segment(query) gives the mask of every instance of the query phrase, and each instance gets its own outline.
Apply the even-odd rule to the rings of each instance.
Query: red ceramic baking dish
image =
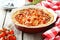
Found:
[[[20,8],[13,9],[11,13],[12,13],[12,21],[15,25],[15,26],[17,29],[27,33],[36,33],[44,31],[48,29],[49,28],[51,27],[49,25],[53,24],[56,20],[57,16],[53,10],[45,8],[46,7],[39,6],[31,5],[29,6],[24,6]]]

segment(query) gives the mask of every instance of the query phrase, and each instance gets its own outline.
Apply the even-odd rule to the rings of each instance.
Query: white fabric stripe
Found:
[[[60,31],[60,29],[56,26],[52,28],[53,29],[57,30],[55,31]],[[49,30],[47,31],[43,34],[47,34],[53,31],[50,30],[52,29]]]
[[[49,30],[44,33],[45,34],[49,34],[50,32],[50,30]]]
[[[60,30],[57,26],[53,28],[56,32],[59,32]]]
[[[50,31],[49,35],[52,37],[56,37],[55,36],[51,30]]]
[[[49,30],[44,33],[45,35],[49,34],[52,38],[53,40],[55,36],[51,30]],[[57,32],[59,32],[59,28],[57,26],[55,27],[52,28]]]
[[[59,24],[60,20],[60,19],[59,17],[56,23],[57,24]]]
[[[50,37],[55,37],[55,35],[51,32],[53,31],[49,30],[44,33],[46,36],[48,34],[52,36]]]

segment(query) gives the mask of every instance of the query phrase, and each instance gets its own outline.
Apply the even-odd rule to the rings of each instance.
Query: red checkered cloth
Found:
[[[50,39],[46,38],[43,40],[60,40],[60,36],[58,34],[54,39]]]
[[[55,22],[55,27],[54,27],[47,31],[42,34],[42,35],[45,39],[44,40],[56,40],[57,34],[58,36],[58,32],[60,35],[59,31],[60,33],[60,19],[59,17],[56,23]],[[60,36],[59,35],[59,40],[60,40]],[[57,39],[58,39],[58,38],[57,37]],[[55,39],[54,39],[54,38],[55,38]]]
[[[60,10],[57,10],[59,11],[52,9],[57,13],[58,17],[58,18],[56,22],[54,27],[43,33],[42,35],[44,38],[44,40],[60,40]],[[52,2],[51,1],[53,0],[45,0],[47,1],[42,1],[42,2],[37,4],[37,6],[43,6],[48,8],[52,8],[51,7],[55,5],[50,3]],[[60,4],[59,3],[59,5],[60,5]],[[51,5],[51,6],[50,7],[50,5]]]
[[[42,35],[45,39],[43,40],[49,40],[47,39],[52,40],[53,40],[60,31],[60,19],[59,17],[56,23],[55,27],[54,27],[47,31],[42,34]]]

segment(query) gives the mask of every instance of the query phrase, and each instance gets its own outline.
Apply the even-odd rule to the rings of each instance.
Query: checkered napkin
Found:
[[[54,27],[48,30],[42,34],[43,38],[44,38],[44,40],[60,40],[60,10],[57,11],[57,10],[54,11],[57,13],[58,17],[57,21],[56,22]],[[37,4],[37,6],[44,6],[45,7],[47,6],[47,8],[52,6],[49,6],[50,4],[49,2],[51,2],[52,0],[46,0],[46,2],[45,1],[42,1],[42,2]],[[48,6],[44,4],[48,3]],[[50,1],[48,2],[48,1]]]
[[[60,18],[58,18],[57,22],[55,23],[55,26],[42,34],[42,36],[45,38],[44,40],[55,40],[58,39],[58,37],[60,37],[58,34],[59,34],[60,31]],[[60,40],[60,38],[59,39]],[[58,35],[58,36],[57,36]]]

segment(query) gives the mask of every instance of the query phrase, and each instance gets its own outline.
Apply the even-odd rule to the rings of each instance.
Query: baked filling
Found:
[[[15,14],[15,20],[20,24],[28,26],[37,26],[43,24],[45,24],[49,22],[51,18],[51,14],[50,16],[49,12],[46,12],[42,9],[30,8],[26,9],[23,9],[15,12],[16,16]]]

